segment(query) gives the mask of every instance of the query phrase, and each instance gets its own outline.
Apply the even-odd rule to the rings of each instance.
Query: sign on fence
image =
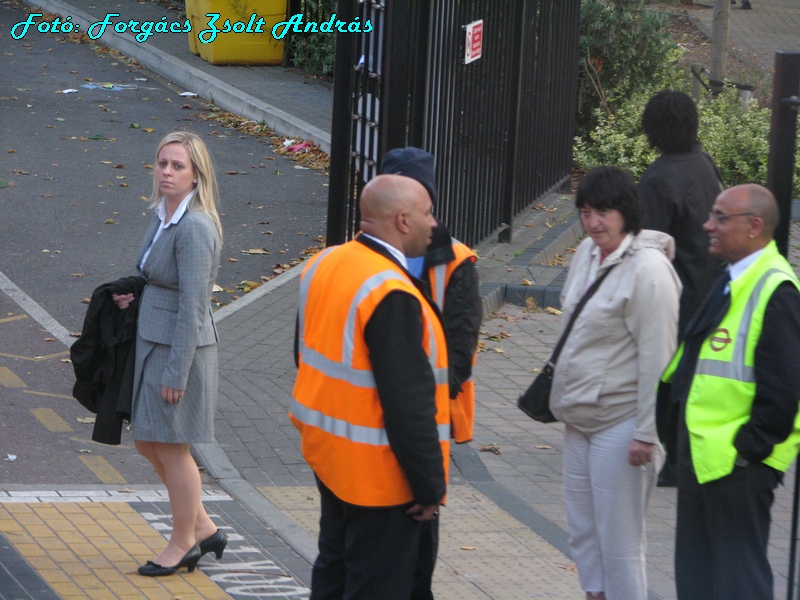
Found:
[[[464,64],[468,64],[480,58],[482,54],[483,28],[483,20],[479,20],[468,24],[466,27],[466,38]]]

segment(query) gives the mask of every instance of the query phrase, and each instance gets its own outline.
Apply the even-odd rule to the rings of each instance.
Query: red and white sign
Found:
[[[476,60],[481,57],[482,53],[483,29],[483,20],[479,20],[471,23],[466,26],[466,39],[464,63],[467,64]]]

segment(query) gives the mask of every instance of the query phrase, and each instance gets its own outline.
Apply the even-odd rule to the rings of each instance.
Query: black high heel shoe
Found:
[[[226,534],[218,528],[217,531],[206,539],[199,543],[200,553],[201,551],[201,556],[214,551],[217,560],[221,559],[228,540]]]
[[[197,563],[201,557],[201,551],[199,545],[196,543],[186,554],[177,565],[170,567],[163,566],[152,561],[148,561],[145,565],[140,566],[138,570],[139,575],[154,577],[170,575],[174,574],[177,570],[185,566],[188,568],[188,572],[193,572]]]

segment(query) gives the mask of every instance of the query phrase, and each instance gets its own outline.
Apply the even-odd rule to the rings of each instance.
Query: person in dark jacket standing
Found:
[[[471,441],[473,432],[475,395],[472,374],[483,310],[480,294],[480,282],[475,264],[477,257],[469,247],[451,237],[449,229],[437,219],[431,242],[425,255],[417,258],[408,258],[409,269],[413,275],[427,283],[431,297],[442,311],[448,342],[452,431],[454,442],[461,443]],[[422,184],[427,190],[435,209],[438,199],[438,190],[435,180],[435,159],[430,153],[415,147],[407,147],[388,151],[381,162],[381,174],[397,174],[412,178]]]
[[[650,98],[642,114],[642,126],[651,146],[662,153],[646,170],[637,186],[644,213],[644,226],[649,229],[665,232],[675,238],[676,252],[673,264],[683,286],[680,302],[678,338],[682,338],[687,325],[699,307],[709,290],[720,262],[706,251],[707,237],[702,228],[716,197],[723,187],[718,169],[709,156],[701,150],[697,137],[700,121],[693,99],[682,91],[662,90]],[[676,486],[673,457],[670,453],[659,476],[658,486]]]
[[[474,425],[475,390],[472,374],[482,316],[482,305],[479,289],[479,277],[475,267],[476,255],[465,245],[451,237],[448,227],[437,220],[426,254],[419,257],[406,257],[409,271],[427,284],[427,291],[442,313],[447,339],[449,370],[451,437],[457,444],[472,441]],[[424,186],[435,209],[438,199],[438,189],[435,179],[435,159],[430,153],[415,147],[392,149],[383,156],[380,170],[382,174],[396,174],[411,178]],[[412,600],[432,600],[431,586],[438,546],[438,522],[432,521],[423,525],[425,537],[429,539],[422,547],[426,552],[419,560]]]
[[[680,338],[689,322],[708,292],[720,262],[707,252],[707,236],[702,229],[716,197],[723,187],[718,169],[711,159],[700,147],[697,138],[700,120],[693,99],[682,91],[664,90],[650,98],[643,112],[642,125],[650,145],[662,153],[648,168],[640,179],[637,188],[643,207],[646,228],[666,232],[676,240],[676,255],[673,263],[683,286],[680,302],[679,326],[678,333]]]
[[[686,336],[661,379],[671,386],[670,394],[659,394],[677,408],[678,433],[677,446],[678,492],[675,555],[676,592],[680,600],[773,600],[773,576],[767,553],[774,491],[797,456],[800,439],[800,423],[797,419],[800,379],[796,356],[800,355],[800,284],[790,264],[780,255],[772,237],[780,215],[772,192],[759,185],[750,184],[731,187],[719,195],[704,226],[709,236],[709,252],[729,264],[713,284],[712,291],[688,327]]]
[[[303,456],[314,472],[321,498],[319,553],[312,570],[311,600],[348,598],[410,600],[420,559],[436,550],[426,549],[423,523],[437,519],[439,508],[445,499],[449,462],[449,394],[446,341],[439,311],[406,269],[406,257],[424,255],[435,224],[430,198],[421,184],[403,176],[381,175],[366,183],[360,199],[361,233],[350,242],[324,250],[309,261],[301,276],[296,343],[297,373],[289,416],[300,432]]]

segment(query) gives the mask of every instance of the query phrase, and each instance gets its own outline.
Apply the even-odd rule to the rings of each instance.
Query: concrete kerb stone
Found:
[[[569,248],[576,245],[583,235],[583,230],[574,212],[566,221],[548,230],[547,233],[507,264],[511,266],[525,266],[533,279],[531,285],[520,283],[486,282],[481,284],[481,294],[484,316],[497,311],[506,303],[524,306],[529,297],[540,307],[560,307],[560,295],[566,276],[566,268],[559,266],[548,266],[548,262]]]
[[[312,565],[317,555],[317,545],[315,540],[262,494],[254,486],[244,479],[217,442],[192,445],[192,450],[197,460],[206,467],[218,485],[246,507],[261,521],[305,560]]]
[[[234,87],[215,77],[180,60],[157,48],[139,43],[129,34],[121,34],[108,28],[102,37],[102,42],[135,59],[147,68],[160,75],[212,102],[224,110],[248,119],[262,121],[279,135],[313,140],[325,153],[330,153],[330,134],[296,117]],[[28,5],[55,14],[72,16],[72,21],[86,31],[91,24],[101,20],[58,0],[22,0]]]

